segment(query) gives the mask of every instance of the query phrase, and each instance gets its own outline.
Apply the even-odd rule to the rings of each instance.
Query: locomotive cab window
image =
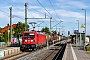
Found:
[[[24,33],[24,38],[34,38],[36,36],[33,34],[26,33],[25,35]]]
[[[29,38],[34,38],[36,36],[33,34],[29,34]]]

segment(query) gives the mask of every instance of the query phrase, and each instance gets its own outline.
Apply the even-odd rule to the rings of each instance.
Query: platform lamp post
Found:
[[[75,20],[78,21],[78,34],[79,32],[79,20]]]
[[[83,8],[81,9],[85,11],[85,40],[86,40],[86,10],[87,9]],[[86,42],[86,41],[85,41],[84,48],[85,51]]]

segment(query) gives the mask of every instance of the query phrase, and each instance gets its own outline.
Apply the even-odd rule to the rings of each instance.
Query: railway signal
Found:
[[[68,35],[70,35],[70,31],[68,31]]]

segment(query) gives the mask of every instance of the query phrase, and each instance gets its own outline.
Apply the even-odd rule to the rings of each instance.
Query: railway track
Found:
[[[32,55],[33,54],[33,55],[36,54],[38,52],[40,52],[43,49],[42,47],[41,49],[35,50],[33,52],[31,49],[30,51],[26,51],[26,52],[20,52],[18,54],[9,55],[9,56],[0,59],[0,60],[17,60],[17,59],[19,60],[19,58],[25,57],[29,55]],[[45,49],[44,50],[45,50]],[[40,51],[39,51],[40,50]],[[36,53],[35,53],[36,52]]]
[[[57,44],[56,46],[51,47],[48,49],[44,51],[43,51],[40,53],[36,55],[31,58],[25,59],[28,60],[52,60],[58,52],[58,51],[63,47],[59,45],[61,44]]]
[[[57,45],[59,46],[54,46],[54,48],[52,44],[51,48],[50,46],[48,50],[47,47],[41,48],[41,49],[30,52],[26,51],[28,52],[21,52],[17,54],[6,57],[5,57],[1,59],[0,60],[37,60],[35,59],[40,60],[52,60],[54,57],[58,52],[61,48],[62,46],[61,47],[58,43]]]
[[[62,60],[63,55],[67,44],[65,43],[66,44],[62,44],[62,47],[56,55],[52,60]]]
[[[52,60],[53,58],[58,52],[61,48],[62,47],[56,47],[52,49],[49,49],[52,51],[48,53],[50,54],[48,54],[40,60]]]
[[[57,48],[53,49],[53,51],[49,53],[44,57],[40,60],[62,60],[63,55],[66,47],[66,44],[61,44],[60,47],[55,47]],[[58,43],[57,45],[59,45]]]

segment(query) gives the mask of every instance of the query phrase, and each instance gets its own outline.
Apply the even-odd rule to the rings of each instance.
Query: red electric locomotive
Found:
[[[20,48],[21,51],[28,50],[29,49],[33,49],[31,50],[37,49],[37,48],[46,44],[46,35],[44,34],[42,34],[34,30],[30,31],[26,31],[22,33],[22,44]]]

